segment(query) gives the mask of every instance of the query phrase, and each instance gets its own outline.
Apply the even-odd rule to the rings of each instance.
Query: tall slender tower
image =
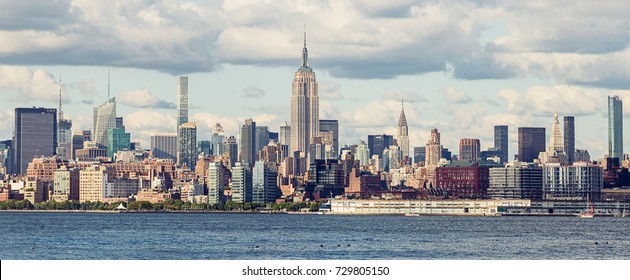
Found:
[[[291,108],[291,143],[290,152],[298,151],[306,153],[311,138],[319,136],[319,107],[318,86],[315,74],[308,64],[308,54],[306,44],[306,31],[304,34],[304,44],[302,52],[302,65],[295,73],[292,87]]]
[[[554,117],[554,118],[551,131],[550,140],[550,144],[548,148],[549,151],[563,152],[564,150],[564,142],[560,127],[557,110],[556,112],[555,110]]]
[[[104,103],[94,108],[93,129],[94,132],[93,139],[99,146],[104,147],[108,145],[108,133],[109,129],[116,127],[116,104],[115,97],[112,97]]]
[[[574,116],[564,116],[564,149],[567,159],[568,164],[573,164],[574,160],[575,148],[575,133]]]
[[[178,76],[177,79],[177,128],[183,124],[188,122],[188,76]]]
[[[622,101],[619,96],[608,96],[608,135],[609,153],[609,157],[615,158],[619,158],[619,164],[623,159],[623,118]]]
[[[406,118],[404,111],[404,103],[403,103],[401,111],[398,122],[398,128],[396,136],[397,143],[400,148],[401,149],[403,158],[409,156],[409,143],[408,126]]]

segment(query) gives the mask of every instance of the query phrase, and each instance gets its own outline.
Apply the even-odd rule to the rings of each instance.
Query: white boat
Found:
[[[411,217],[420,216],[420,214],[418,213],[405,213],[405,216]]]
[[[583,212],[579,214],[579,217],[582,218],[593,218],[595,214],[594,206],[592,202],[589,198],[587,204],[587,209]]]

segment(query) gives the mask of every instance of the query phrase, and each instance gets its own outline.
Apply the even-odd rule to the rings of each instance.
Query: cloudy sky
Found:
[[[367,134],[394,133],[401,107],[400,100],[404,98],[412,146],[423,146],[429,138],[430,128],[437,127],[442,134],[442,142],[456,154],[459,138],[480,138],[483,150],[491,146],[494,124],[508,124],[510,131],[510,155],[516,152],[517,126],[543,126],[550,130],[554,109],[561,115],[575,115],[577,147],[589,150],[594,160],[607,153],[606,96],[614,94],[626,99],[624,113],[630,115],[630,17],[630,6],[623,1],[485,1],[361,1],[200,1],[132,0],[98,1],[87,0],[27,1],[0,1],[0,139],[11,139],[14,107],[57,107],[59,79],[63,86],[64,114],[73,120],[75,130],[91,129],[92,107],[107,99],[107,71],[111,68],[111,95],[118,98],[118,111],[134,141],[147,145],[150,133],[158,131],[175,131],[176,75],[189,75],[190,120],[198,122],[200,139],[208,139],[215,122],[220,122],[228,134],[234,135],[244,119],[249,118],[276,131],[289,117],[292,76],[300,64],[304,25],[307,29],[310,64],[316,73],[319,84],[321,119],[339,119],[341,144],[354,144],[367,139]]]

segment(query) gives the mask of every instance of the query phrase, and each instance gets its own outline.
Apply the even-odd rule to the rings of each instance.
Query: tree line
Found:
[[[184,202],[180,200],[168,199],[161,203],[152,203],[148,201],[144,201],[122,202],[125,207],[129,210],[134,211],[227,211],[231,212],[248,211],[260,211],[264,210],[275,211],[286,211],[293,212],[304,211],[301,209],[308,209],[308,211],[318,211],[321,204],[320,202],[304,202],[282,203],[254,203],[250,202],[242,203],[237,203],[230,200],[224,203],[217,203],[211,204]],[[82,202],[75,200],[58,201],[52,200],[41,202],[32,203],[27,200],[9,200],[0,202],[0,210],[78,210],[116,210],[121,202]]]

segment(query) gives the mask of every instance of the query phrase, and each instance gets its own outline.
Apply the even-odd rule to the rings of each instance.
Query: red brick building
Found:
[[[449,197],[456,198],[482,198],[487,196],[487,191],[489,184],[489,171],[490,167],[494,167],[494,165],[482,163],[475,161],[455,161],[446,166],[436,168],[436,188]]]

